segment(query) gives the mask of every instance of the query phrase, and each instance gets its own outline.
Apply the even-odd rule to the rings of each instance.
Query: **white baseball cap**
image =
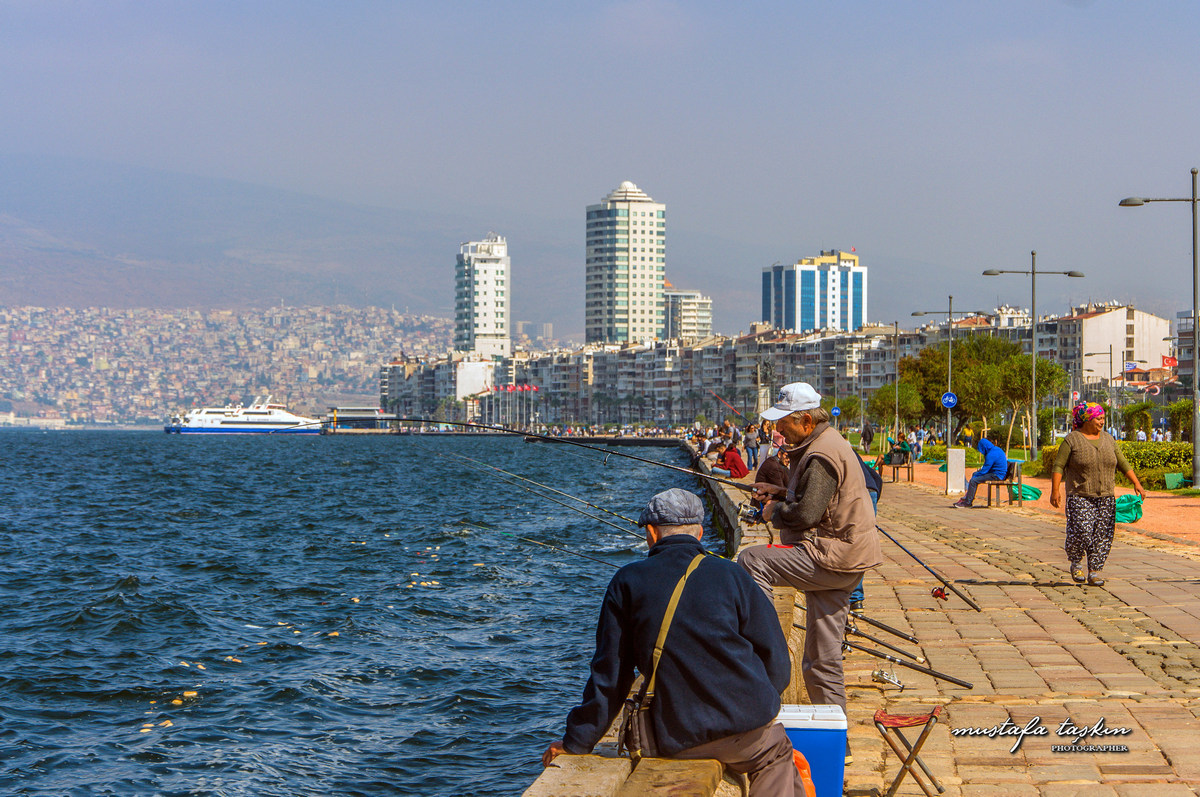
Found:
[[[820,406],[821,397],[810,384],[802,382],[797,382],[786,385],[781,389],[773,406],[761,413],[760,417],[765,420],[776,421],[794,412],[815,409]]]

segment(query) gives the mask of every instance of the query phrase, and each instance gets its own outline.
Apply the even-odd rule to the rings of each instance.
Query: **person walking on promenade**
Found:
[[[743,439],[743,445],[746,452],[746,463],[749,468],[756,468],[759,460],[758,456],[761,439],[758,432],[758,427],[752,423],[747,425]]]
[[[677,487],[654,495],[639,517],[650,549],[646,559],[622,567],[610,581],[601,607],[590,674],[580,704],[568,713],[564,738],[551,744],[542,757],[546,767],[561,753],[584,754],[592,751],[621,709],[638,672],[656,683],[648,714],[657,746],[646,754],[681,759],[715,758],[737,773],[748,773],[752,797],[804,795],[790,740],[775,719],[780,709],[780,695],[790,682],[789,651],[773,607],[750,577],[733,562],[705,555],[702,544],[704,505],[699,497]],[[656,663],[656,644],[672,595],[690,567],[694,567],[683,586]]]
[[[1075,582],[1100,586],[1105,583],[1102,571],[1111,547],[1115,530],[1115,472],[1121,472],[1131,481],[1137,495],[1144,496],[1143,486],[1112,436],[1104,431],[1105,411],[1098,403],[1086,402],[1075,406],[1072,415],[1072,430],[1060,445],[1051,476],[1051,504],[1056,508],[1062,506],[1062,485],[1066,481],[1066,529],[1065,550],[1069,560],[1071,576]],[[1082,562],[1086,556],[1089,574],[1085,577]]]
[[[776,486],[756,483],[756,497],[765,502],[762,516],[780,530],[780,546],[756,545],[743,550],[737,560],[769,596],[772,586],[789,586],[804,592],[807,611],[802,673],[811,703],[846,705],[841,645],[849,609],[849,596],[862,574],[882,561],[872,505],[861,464],[851,445],[829,424],[829,413],[820,406],[820,396],[808,383],[788,383],[762,417],[775,421],[788,444],[791,461],[788,486],[781,497]]]
[[[977,443],[976,448],[984,458],[984,464],[971,475],[964,497],[951,505],[956,508],[972,508],[973,501],[979,486],[988,480],[1003,480],[1007,474],[1008,460],[1004,450],[982,436]]]
[[[860,442],[861,448],[864,454],[869,454],[874,437],[874,430],[869,421],[865,421],[860,434]]]

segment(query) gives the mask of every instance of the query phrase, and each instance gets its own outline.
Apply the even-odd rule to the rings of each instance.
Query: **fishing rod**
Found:
[[[750,422],[751,419],[739,411],[731,404],[724,399],[713,390],[706,388],[708,392],[728,407],[735,413]]]
[[[859,636],[909,658],[921,663],[925,663],[926,659],[922,656],[916,655],[904,650],[876,637],[861,631],[857,628],[852,618],[847,620],[846,632],[852,634]],[[920,644],[915,638],[901,633],[897,631],[897,635],[910,641],[915,644]],[[807,612],[807,607],[799,602],[795,602],[795,607]],[[861,618],[869,620],[870,618]]]
[[[926,663],[927,659],[923,656],[906,651],[872,635],[866,633],[860,630],[852,622],[847,625],[847,632],[864,638],[880,646],[911,659],[922,664]]]
[[[982,611],[981,607],[962,591],[940,574],[926,564],[892,535],[880,526],[876,525],[877,529],[937,579],[941,584],[963,600],[972,608],[978,612]]]
[[[973,689],[973,684],[940,672],[928,667],[886,654],[847,640],[843,640],[842,645],[860,651],[884,660],[952,683],[968,689]],[[793,622],[793,626],[805,630],[804,624]]]
[[[420,418],[399,418],[395,421],[406,423],[417,423],[440,424],[473,428],[522,436],[548,442],[566,444],[599,452],[609,456],[617,456],[669,469],[689,475],[728,485],[746,492],[753,492],[753,486],[709,474],[696,470],[669,464],[631,454],[581,442],[565,437],[557,437],[519,430],[501,426],[453,421],[442,421]]]
[[[628,522],[635,526],[639,525],[636,520],[592,503],[586,500],[528,478],[497,467],[477,459],[456,453],[439,451],[431,447],[422,445],[418,443],[413,443],[419,447],[437,456],[451,457],[473,463],[479,466],[534,485],[542,489],[578,502],[607,514]]]
[[[859,613],[852,610],[850,614],[851,617],[865,622],[873,626],[914,644],[921,644],[917,638],[900,630],[872,618],[864,614]]]

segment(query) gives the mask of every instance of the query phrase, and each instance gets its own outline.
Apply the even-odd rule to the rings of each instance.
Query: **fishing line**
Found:
[[[580,442],[566,437],[556,437],[499,426],[453,421],[442,421],[420,418],[398,418],[397,422],[439,424],[475,428],[541,440],[553,443],[566,444],[599,452],[605,455],[606,461],[608,456],[617,456],[662,467],[695,477],[729,485],[745,492],[753,492],[753,486],[687,468],[677,466],[627,453]]]
[[[489,474],[494,478],[528,492],[538,497],[569,509],[593,520],[641,539],[645,539],[642,534],[598,516],[587,512],[577,507],[539,492],[516,481],[494,474]],[[477,472],[484,472],[478,468],[473,468]],[[468,464],[463,466],[471,468]]]
[[[620,569],[620,565],[595,557],[575,551],[550,544],[530,538],[508,532],[498,529],[492,529],[467,523],[463,523],[463,525],[469,528],[486,531],[492,531],[529,543],[545,547],[558,552],[576,556],[595,562]]]
[[[455,453],[439,451],[431,447],[417,443],[413,443],[418,447],[430,452],[436,456],[451,457],[475,464],[479,466],[534,485],[540,488],[583,504],[587,506],[626,521],[634,526],[638,525],[636,520],[604,508],[586,500],[520,475],[489,464],[481,460]]]

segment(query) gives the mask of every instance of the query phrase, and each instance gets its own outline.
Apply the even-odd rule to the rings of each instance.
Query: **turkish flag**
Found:
[[[1177,367],[1178,365],[1177,358],[1170,356],[1162,356],[1162,367]]]

